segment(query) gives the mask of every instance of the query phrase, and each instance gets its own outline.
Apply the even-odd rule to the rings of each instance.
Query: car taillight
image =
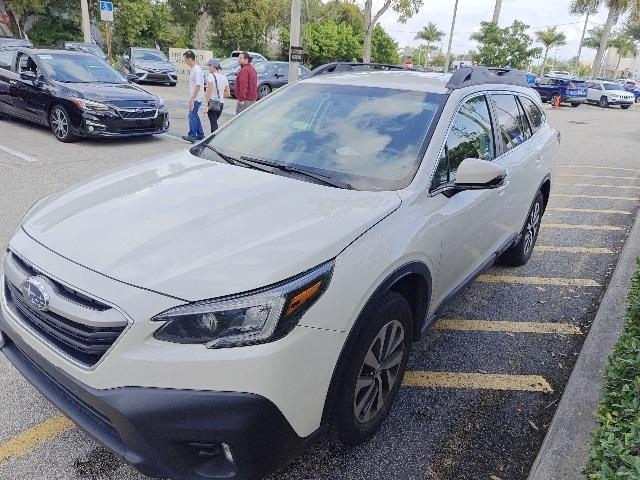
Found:
[[[568,86],[569,89],[575,89],[577,88],[575,84],[572,82],[570,82]]]

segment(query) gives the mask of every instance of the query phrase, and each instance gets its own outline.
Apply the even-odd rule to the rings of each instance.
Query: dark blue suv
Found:
[[[582,80],[575,78],[543,77],[539,77],[532,86],[540,95],[543,101],[548,101],[554,104],[559,96],[561,103],[570,103],[573,107],[577,107],[581,104],[587,102],[587,90],[586,83]]]

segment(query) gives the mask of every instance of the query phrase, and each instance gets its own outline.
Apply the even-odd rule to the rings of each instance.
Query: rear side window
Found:
[[[488,160],[495,158],[495,146],[491,120],[486,97],[482,95],[467,100],[460,108],[455,117],[436,170],[433,183],[433,187],[455,180],[455,174],[461,162],[467,158],[474,158]]]
[[[515,96],[511,94],[497,94],[491,96],[496,104],[497,118],[501,137],[505,146],[506,151],[510,150],[524,142],[526,138],[522,123],[521,114]]]
[[[522,104],[530,122],[531,127],[534,133],[541,127],[544,121],[544,117],[543,114],[536,104],[530,99],[526,97],[520,97],[521,104]]]
[[[8,50],[6,51],[0,51],[0,68],[8,70],[11,70],[12,63],[15,51]]]

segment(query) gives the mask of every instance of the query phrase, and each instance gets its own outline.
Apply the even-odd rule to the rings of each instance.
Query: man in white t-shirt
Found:
[[[204,134],[201,122],[199,116],[199,109],[202,104],[204,97],[204,76],[192,50],[188,50],[183,55],[187,64],[191,69],[189,77],[189,96],[188,107],[189,113],[188,117],[189,125],[189,131],[187,135],[182,137],[183,139],[193,143],[204,138]]]
[[[205,103],[209,120],[211,125],[211,131],[212,133],[218,129],[218,120],[222,112],[224,105],[224,98],[230,95],[229,83],[227,77],[220,73],[221,67],[219,59],[214,58],[209,60],[207,64],[209,72],[206,80],[207,84]]]

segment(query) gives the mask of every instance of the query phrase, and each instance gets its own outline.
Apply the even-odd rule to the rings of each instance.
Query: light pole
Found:
[[[458,0],[455,0],[455,3],[453,17],[451,27],[448,44],[448,47],[445,61],[444,72],[448,72],[450,63],[450,58],[452,43],[453,35],[454,31],[458,5]]]
[[[288,75],[288,81],[293,82],[298,80],[298,71],[299,61],[292,61],[291,47],[300,47],[300,0],[292,0],[291,9],[290,38],[289,66]]]
[[[84,40],[85,43],[92,43],[92,40],[90,28],[90,22],[89,15],[88,0],[81,0],[81,11],[82,19],[81,23]]]

